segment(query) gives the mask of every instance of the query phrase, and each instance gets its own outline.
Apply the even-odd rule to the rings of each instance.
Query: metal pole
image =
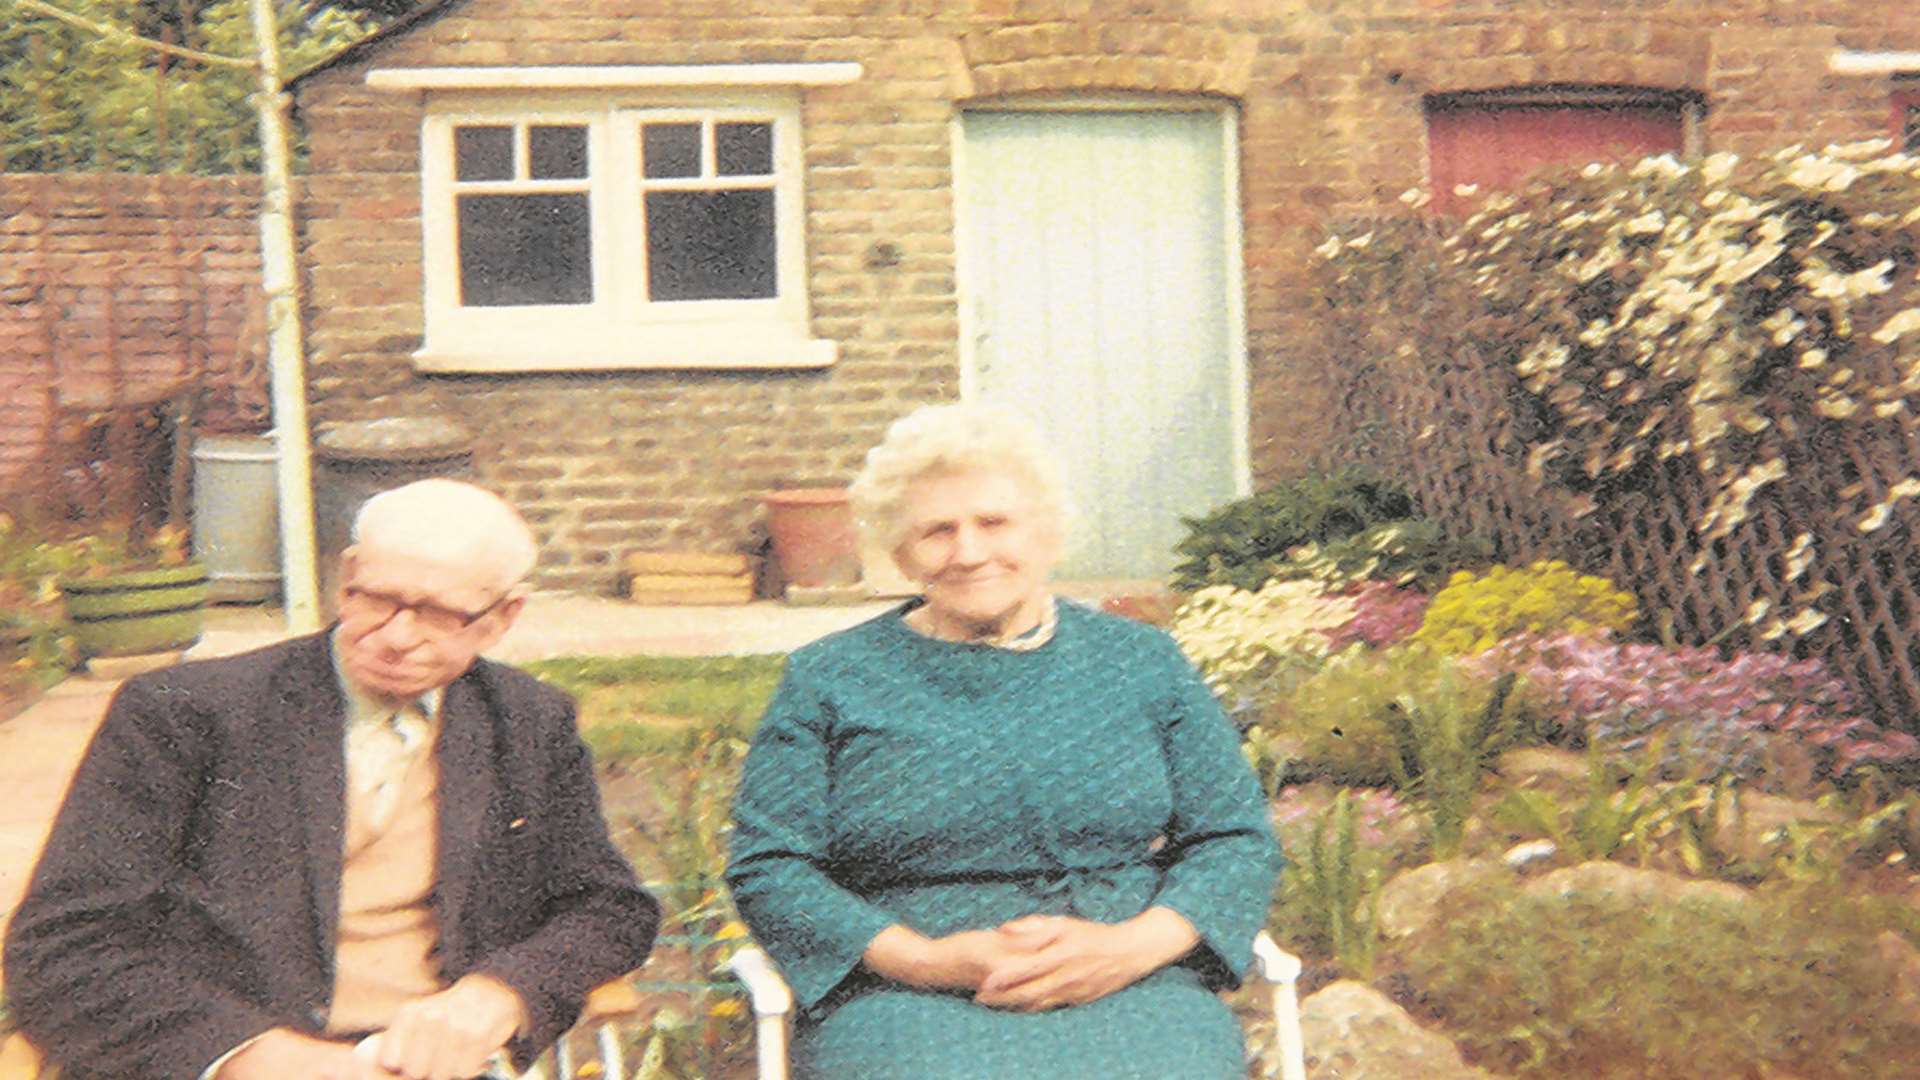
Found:
[[[259,221],[262,257],[262,281],[267,301],[270,383],[278,446],[277,469],[282,566],[286,622],[289,633],[305,633],[320,628],[313,519],[310,451],[298,267],[293,224],[291,163],[287,119],[290,102],[284,90],[278,42],[278,26],[271,0],[250,0],[258,55],[259,87],[255,97],[262,154],[262,203]]]

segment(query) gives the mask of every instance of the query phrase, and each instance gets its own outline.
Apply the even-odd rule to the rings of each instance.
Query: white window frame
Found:
[[[859,76],[858,64],[799,64],[635,68],[393,69],[370,72],[367,83],[375,88],[425,93],[421,140],[424,343],[412,356],[418,370],[442,372],[572,371],[665,368],[818,368],[835,362],[838,343],[811,337],[805,249],[804,157],[801,134],[800,87],[850,82]],[[708,178],[691,182],[644,181],[654,186],[756,186],[712,177],[712,122],[757,121],[772,124],[776,245],[776,295],[771,299],[653,301],[648,298],[639,130],[643,122],[707,120],[703,152]],[[577,190],[585,183],[591,223],[593,299],[587,304],[464,307],[460,297],[456,192]],[[516,163],[524,163],[525,130],[537,125],[582,125],[587,128],[588,180],[454,182],[454,131],[464,125],[515,125]]]

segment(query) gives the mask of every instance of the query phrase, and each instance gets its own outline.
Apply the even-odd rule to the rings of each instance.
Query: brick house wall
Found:
[[[543,584],[605,590],[620,551],[636,547],[750,547],[760,493],[786,480],[846,479],[889,420],[917,404],[960,393],[951,122],[966,105],[1029,93],[1141,92],[1226,98],[1239,109],[1252,452],[1257,484],[1286,474],[1320,442],[1317,372],[1340,361],[1290,347],[1304,304],[1299,273],[1333,219],[1398,210],[1397,196],[1426,179],[1425,95],[1539,84],[1621,85],[1697,93],[1707,104],[1696,134],[1703,150],[1758,154],[1790,141],[1818,145],[1885,134],[1892,76],[1833,76],[1826,62],[1832,50],[1920,50],[1920,10],[1878,0],[1356,0],[1147,0],[1121,5],[1084,0],[766,0],[693,4],[652,0],[459,0],[301,83],[298,102],[312,145],[304,218],[315,417],[319,422],[430,410],[456,419],[477,433],[477,472],[527,511],[544,540]],[[448,377],[416,374],[408,356],[422,341],[419,148],[422,96],[369,90],[371,67],[711,64],[854,60],[865,68],[858,82],[804,91],[808,279],[814,335],[839,342],[839,361],[825,370],[782,372],[645,371]]]
[[[214,380],[247,348],[249,324],[258,322],[260,267],[255,220],[259,195],[257,179],[244,177],[0,174],[0,494],[41,489],[51,463],[89,415],[116,405],[145,402]]]

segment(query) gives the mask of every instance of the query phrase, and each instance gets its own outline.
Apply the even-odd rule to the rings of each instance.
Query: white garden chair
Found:
[[[726,966],[747,988],[756,1020],[756,1043],[759,1080],[788,1080],[787,1041],[793,996],[766,953],[757,946],[748,946],[735,953]],[[1300,959],[1284,951],[1267,932],[1258,933],[1253,946],[1255,975],[1271,984],[1271,998],[1282,1080],[1306,1080],[1304,1053],[1297,989],[1302,967]]]
[[[763,949],[750,945],[739,950],[724,966],[746,988],[754,1018],[758,1080],[788,1080],[788,1035],[793,1003],[792,993]],[[1302,963],[1283,949],[1263,930],[1253,944],[1255,975],[1269,982],[1282,1080],[1305,1080],[1304,1051],[1297,992]],[[589,1034],[601,1078],[623,1080],[630,1076],[621,1026],[643,1007],[643,995],[623,980],[602,985],[590,995],[574,1033]],[[45,1068],[38,1052],[18,1034],[0,1041],[0,1080],[52,1080],[56,1074]],[[518,1080],[577,1080],[584,1064],[567,1038],[521,1073]]]
[[[760,947],[749,945],[736,952],[724,967],[745,987],[755,1019],[755,1043],[758,1080],[789,1080],[788,1048],[790,1023],[794,1004],[792,993],[766,953]],[[1269,983],[1282,1080],[1306,1080],[1297,986],[1302,961],[1283,950],[1264,930],[1254,939],[1254,975]],[[620,981],[596,989],[574,1031],[590,1033],[602,1077],[621,1080],[629,1076],[620,1025],[640,1005],[640,993]],[[569,1040],[563,1040],[519,1080],[575,1080],[583,1064],[568,1046]]]

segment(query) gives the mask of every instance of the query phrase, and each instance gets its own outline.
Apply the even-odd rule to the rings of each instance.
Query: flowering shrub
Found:
[[[1706,493],[1679,542],[1696,573],[1705,567],[1712,544],[1746,523],[1757,498],[1768,489],[1845,527],[1800,534],[1783,570],[1789,602],[1751,613],[1760,638],[1811,634],[1838,608],[1817,567],[1842,553],[1821,550],[1849,532],[1864,537],[1920,515],[1920,457],[1912,449],[1920,423],[1920,288],[1915,282],[1920,156],[1893,153],[1879,140],[1809,152],[1797,146],[1753,162],[1718,153],[1695,165],[1655,156],[1628,168],[1599,164],[1491,198],[1456,229],[1422,217],[1369,221],[1321,246],[1330,348],[1357,357],[1338,388],[1357,434],[1385,451],[1374,458],[1387,469],[1431,459],[1454,419],[1401,410],[1404,426],[1381,437],[1378,421],[1401,381],[1426,383],[1467,368],[1484,408],[1459,452],[1508,455],[1576,514],[1624,507],[1672,462],[1694,470]],[[1863,454],[1833,454],[1843,444],[1868,447]]]
[[[1778,781],[1797,771],[1811,778],[1842,774],[1862,763],[1891,761],[1913,755],[1920,746],[1910,734],[1884,729],[1856,715],[1850,693],[1818,660],[1795,661],[1775,654],[1743,652],[1725,658],[1713,649],[1620,644],[1589,636],[1566,634],[1541,642],[1511,642],[1471,662],[1480,671],[1516,669],[1527,683],[1527,705],[1546,725],[1601,748],[1632,754],[1656,751],[1661,772],[1705,778],[1729,775]],[[1798,758],[1800,769],[1782,768]]]
[[[1328,632],[1353,620],[1356,611],[1353,598],[1328,594],[1315,582],[1274,580],[1254,592],[1223,585],[1201,589],[1176,611],[1170,633],[1213,688],[1233,710],[1251,708],[1275,698],[1302,675],[1317,670],[1330,651]]]
[[[1410,637],[1420,627],[1430,599],[1417,589],[1401,587],[1385,582],[1374,581],[1363,584],[1352,595],[1355,611],[1353,619],[1328,633],[1330,648],[1338,652],[1357,642],[1379,649]]]
[[[1491,547],[1475,537],[1457,541],[1444,535],[1436,523],[1422,519],[1385,521],[1346,538],[1306,543],[1269,562],[1270,578],[1307,578],[1325,583],[1330,588],[1345,588],[1376,580],[1394,584],[1438,588],[1450,573],[1463,566],[1482,567],[1491,562]]]
[[[1422,624],[1412,640],[1451,655],[1470,655],[1490,649],[1509,637],[1534,637],[1559,633],[1620,632],[1632,624],[1638,611],[1635,598],[1600,577],[1580,574],[1561,561],[1538,561],[1521,570],[1498,565],[1481,575],[1458,571],[1427,607]]]

